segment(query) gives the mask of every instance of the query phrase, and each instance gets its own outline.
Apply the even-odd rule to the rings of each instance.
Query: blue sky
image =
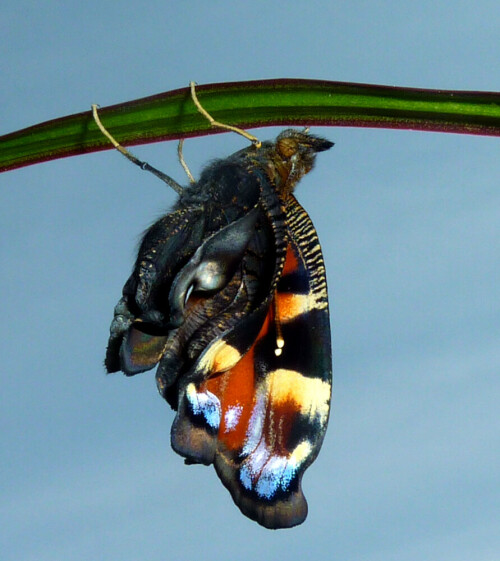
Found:
[[[117,375],[105,377],[102,363],[112,311],[131,268],[139,234],[175,200],[165,186],[112,151],[66,159],[9,172],[0,176],[0,355],[2,363],[0,422],[0,548],[4,561],[104,560],[281,559],[327,558],[342,561],[494,561],[500,550],[500,157],[498,138],[368,129],[316,128],[312,131],[336,142],[334,149],[319,155],[316,169],[299,185],[298,198],[314,219],[324,250],[331,298],[335,383],[331,422],[321,454],[303,479],[310,510],[306,524],[290,531],[267,532],[241,515],[211,468],[188,466],[170,449],[169,432],[173,414],[157,394],[152,372],[130,379]],[[0,8],[1,134],[60,116],[182,87],[192,80],[201,83],[283,77],[310,78],[430,88],[499,91],[500,19],[496,0],[396,2],[203,2],[34,2],[5,0]],[[246,144],[239,136],[229,134],[186,141],[185,156],[195,173],[210,159],[231,153]],[[137,155],[184,182],[173,142],[135,148]],[[276,136],[275,128],[256,131],[262,139]]]

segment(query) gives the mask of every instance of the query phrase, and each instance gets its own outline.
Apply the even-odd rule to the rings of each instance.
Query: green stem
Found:
[[[281,79],[258,81],[214,84],[198,86],[196,91],[203,106],[216,120],[243,128],[280,125],[348,126],[393,128],[500,136],[500,93],[429,90],[310,80]],[[140,144],[224,132],[219,129],[212,129],[206,119],[198,113],[190,97],[189,87],[100,109],[99,114],[105,126],[118,142],[125,145]],[[96,126],[90,110],[43,123],[0,137],[0,171],[11,169],[62,157],[112,148]]]

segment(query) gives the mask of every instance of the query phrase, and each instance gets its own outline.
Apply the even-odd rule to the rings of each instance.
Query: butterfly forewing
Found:
[[[191,461],[215,464],[218,473],[239,507],[247,516],[270,528],[288,527],[300,524],[307,515],[307,504],[301,489],[301,478],[306,468],[315,458],[321,446],[328,419],[331,390],[331,358],[327,292],[324,265],[317,236],[310,219],[294,198],[290,197],[287,210],[289,239],[283,271],[265,318],[252,346],[243,356],[228,342],[223,339],[216,344],[220,355],[213,363],[223,366],[228,357],[238,362],[224,372],[214,371],[204,382],[188,384],[172,435],[174,448]],[[277,354],[277,337],[280,330],[284,341],[282,352]]]

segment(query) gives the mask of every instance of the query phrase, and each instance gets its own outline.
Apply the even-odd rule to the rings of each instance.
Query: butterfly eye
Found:
[[[281,138],[277,140],[276,148],[278,153],[285,158],[291,158],[298,150],[298,142],[294,138],[284,137],[286,138]]]

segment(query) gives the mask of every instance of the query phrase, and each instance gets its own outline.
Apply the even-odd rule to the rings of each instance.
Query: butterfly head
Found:
[[[274,164],[274,171],[281,179],[280,186],[280,190],[285,194],[292,192],[299,180],[313,168],[315,162],[316,154],[329,149],[333,146],[332,142],[326,139],[309,134],[307,130],[286,129],[278,136],[274,145],[274,153],[271,159]]]

